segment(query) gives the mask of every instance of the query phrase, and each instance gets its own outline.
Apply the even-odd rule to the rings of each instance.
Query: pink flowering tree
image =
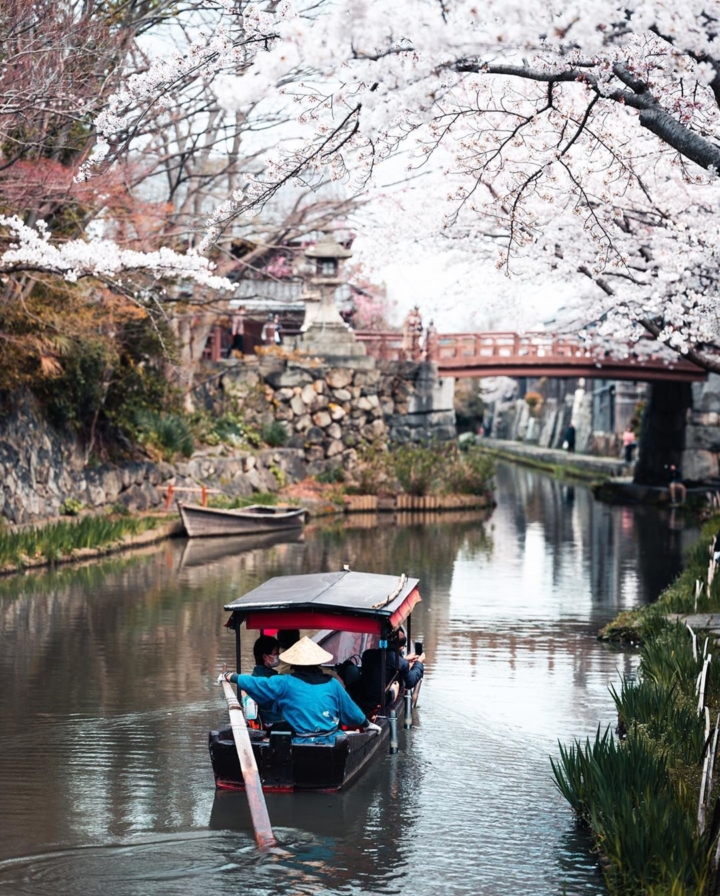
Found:
[[[719,332],[715,298],[720,240],[712,219],[719,197],[720,148],[718,14],[707,0],[633,0],[619,5],[608,0],[569,0],[560,6],[517,0],[429,0],[391,4],[376,0],[347,0],[317,5],[285,0],[228,5],[222,38],[199,39],[191,53],[126,84],[98,125],[110,156],[164,92],[192,69],[203,71],[213,84],[220,106],[251,121],[272,112],[294,118],[297,125],[226,198],[212,216],[205,245],[211,245],[228,225],[269,201],[286,182],[301,179],[306,185],[329,176],[347,183],[351,192],[376,189],[402,168],[408,181],[425,172],[435,188],[414,191],[416,224],[393,231],[476,254],[493,244],[499,266],[519,278],[576,279],[583,300],[574,310],[572,327],[619,351],[646,334],[708,368],[718,369]],[[442,189],[441,199],[428,208],[428,197]]]
[[[263,167],[263,153],[278,141],[272,131],[290,117],[281,111],[230,110],[217,101],[217,83],[246,71],[255,41],[242,37],[227,0],[128,0],[119,6],[94,0],[7,0],[0,12],[0,125],[0,343],[3,359],[0,390],[10,395],[21,385],[52,392],[50,380],[80,382],[71,370],[89,351],[99,364],[97,401],[103,401],[119,369],[132,369],[140,383],[153,362],[164,369],[168,358],[176,361],[169,370],[187,396],[192,386],[193,369],[212,326],[227,312],[237,278],[260,273],[276,248],[329,226],[338,214],[347,214],[355,200],[348,193],[328,192],[322,182],[280,193],[261,216],[243,215],[204,254],[199,248],[210,214],[244,183],[248,173]],[[123,341],[132,338],[137,351]]]

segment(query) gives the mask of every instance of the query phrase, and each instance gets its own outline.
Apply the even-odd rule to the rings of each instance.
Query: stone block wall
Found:
[[[204,382],[199,398],[210,413],[239,412],[259,428],[271,420],[282,422],[288,433],[287,447],[247,452],[219,446],[196,452],[190,460],[172,464],[144,462],[95,466],[87,464],[81,446],[68,436],[57,433],[42,420],[29,399],[0,422],[0,518],[15,524],[56,517],[66,499],[75,499],[87,507],[98,509],[116,504],[141,511],[163,506],[169,485],[174,485],[175,499],[197,501],[202,485],[236,496],[277,490],[280,486],[338,465],[351,470],[357,463],[357,447],[362,443],[455,438],[456,433],[452,397],[453,380],[439,381],[435,365],[394,362],[377,369],[372,363],[355,369],[348,364],[325,364],[313,359],[296,360],[271,356],[217,364]]]
[[[349,364],[327,364],[311,359],[280,359],[268,357],[259,361],[247,358],[242,364],[229,363],[217,381],[218,394],[210,403],[217,407],[229,403],[241,409],[247,420],[259,426],[271,419],[281,422],[287,428],[290,446],[302,450],[311,476],[334,465],[350,470],[357,464],[357,448],[361,443],[443,440],[456,437],[452,379],[440,380],[435,365],[426,363],[390,362],[355,369]]]
[[[710,374],[706,383],[695,383],[692,387],[692,408],[686,412],[685,439],[679,466],[685,479],[692,482],[706,481],[720,477],[719,461],[720,449],[720,375]]]
[[[245,419],[259,427],[271,420],[281,422],[287,430],[289,446],[301,452],[310,475],[334,465],[352,468],[357,462],[357,448],[361,443],[388,439],[379,390],[380,372],[374,369],[354,370],[348,367],[327,367],[316,363],[289,360],[279,363],[272,359],[258,364],[236,364],[228,366],[218,383],[223,403],[229,402],[245,415]]]
[[[232,457],[224,456],[220,447],[196,453],[190,460],[176,464],[145,462],[130,462],[123,464],[87,465],[80,446],[71,438],[56,432],[42,420],[31,401],[26,400],[0,422],[0,519],[12,524],[22,524],[57,517],[66,499],[78,500],[85,508],[99,510],[118,504],[134,511],[143,511],[161,507],[165,503],[168,486],[174,485],[174,499],[199,501],[201,486],[235,495],[247,495],[261,491],[277,491],[282,483],[303,478],[306,469],[302,450],[288,448],[263,450],[255,453],[235,452]]]

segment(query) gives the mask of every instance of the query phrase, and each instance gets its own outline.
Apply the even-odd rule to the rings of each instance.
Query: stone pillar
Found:
[[[647,386],[643,383],[637,383],[630,381],[619,381],[615,383],[616,388],[615,395],[615,432],[619,434],[623,433],[633,418],[637,404],[644,398]]]
[[[719,477],[718,457],[720,450],[720,375],[710,374],[706,383],[696,383],[692,385],[693,407],[688,413],[685,434],[684,450],[682,456],[681,469],[684,477],[689,481],[702,481]]]
[[[654,382],[648,386],[648,396],[642,420],[639,449],[639,457],[635,466],[634,481],[641,484],[652,485],[665,484],[667,480],[666,465],[675,464],[681,469],[687,479],[688,474],[683,464],[683,450],[685,446],[685,430],[686,418],[693,405],[691,386],[689,383],[672,382]]]

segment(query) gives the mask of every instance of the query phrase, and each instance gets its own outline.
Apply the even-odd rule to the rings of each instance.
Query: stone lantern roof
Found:
[[[304,250],[304,255],[309,258],[324,259],[344,259],[352,257],[352,252],[344,247],[333,238],[332,233],[326,233],[315,245]]]

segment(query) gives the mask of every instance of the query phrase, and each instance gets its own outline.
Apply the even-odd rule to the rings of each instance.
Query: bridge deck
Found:
[[[707,380],[707,372],[693,364],[679,358],[669,359],[650,354],[639,356],[631,354],[625,358],[616,358],[589,348],[579,340],[542,333],[518,334],[514,333],[432,334],[419,354],[416,349],[413,355],[437,362],[440,375],[460,378],[502,376],[548,376],[562,378],[594,378],[648,381],[676,381],[693,382]],[[366,344],[369,353],[382,360],[401,360],[408,357],[408,346],[403,344],[403,335],[397,332],[356,331],[358,338]]]

